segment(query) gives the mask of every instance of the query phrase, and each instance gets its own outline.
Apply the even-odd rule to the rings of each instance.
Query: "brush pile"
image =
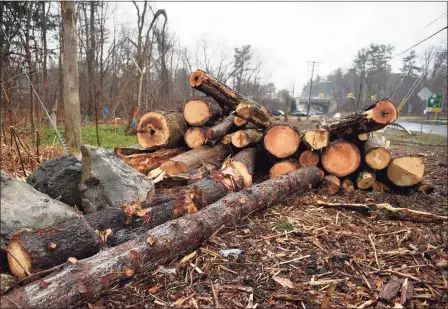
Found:
[[[137,127],[137,136],[140,147],[130,148],[116,148],[113,153],[100,148],[84,145],[82,151],[82,170],[71,178],[71,183],[78,187],[80,206],[82,212],[76,211],[55,223],[40,229],[24,227],[16,232],[2,235],[9,242],[6,250],[9,270],[15,276],[30,283],[22,287],[8,288],[9,294],[1,299],[1,306],[40,307],[51,308],[80,305],[99,296],[102,291],[130,279],[142,268],[152,269],[182,254],[198,247],[224,225],[238,222],[255,211],[284,200],[293,194],[302,194],[320,186],[331,196],[342,190],[406,191],[416,189],[429,193],[433,186],[423,182],[424,164],[420,157],[414,156],[393,157],[388,142],[374,133],[397,120],[397,110],[389,99],[380,100],[367,108],[330,123],[322,121],[312,128],[304,129],[294,125],[276,120],[270,111],[249,98],[237,93],[205,72],[198,70],[191,75],[190,85],[205,95],[186,102],[182,111],[150,111],[142,116]],[[335,204],[320,202],[320,206],[348,208],[363,212],[381,212],[392,218],[425,222],[444,221],[445,217],[403,208],[394,208],[387,204]],[[45,182],[45,170],[50,178],[55,175],[53,168],[42,169],[35,187]],[[58,198],[48,185],[38,187],[51,198]]]

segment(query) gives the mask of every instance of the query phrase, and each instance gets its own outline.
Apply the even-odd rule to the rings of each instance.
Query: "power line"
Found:
[[[434,23],[434,22],[438,20],[442,17],[448,13],[448,11],[446,12],[440,16],[435,19],[427,25],[424,27],[427,27]]]

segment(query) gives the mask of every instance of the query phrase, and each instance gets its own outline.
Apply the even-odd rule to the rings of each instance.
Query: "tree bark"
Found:
[[[338,141],[331,144],[324,152],[321,157],[321,161],[323,166],[326,171],[338,177],[343,177],[348,175],[354,172],[359,166],[361,161],[361,157],[359,149],[352,143],[345,141]]]
[[[125,227],[125,216],[122,210],[118,209],[108,209],[86,215],[84,218],[71,218],[49,228],[38,230],[22,230],[13,235],[8,245],[8,261],[10,268],[12,274],[21,278],[25,277],[27,273],[30,274],[46,269],[65,262],[70,257],[81,259],[94,255],[102,248],[104,244],[99,235],[107,229],[111,229],[114,232]],[[98,230],[99,234],[94,231]]]
[[[335,141],[342,138],[347,135],[358,135],[382,129],[389,124],[394,122],[397,120],[398,114],[394,105],[389,100],[382,100],[373,104],[361,112],[356,112],[349,115],[342,119],[327,126],[327,128],[330,132],[330,141]]]
[[[308,150],[306,150],[302,152],[299,157],[299,162],[301,166],[317,166],[317,165],[319,162],[319,155],[314,151]]]
[[[208,146],[213,146],[224,136],[232,129],[233,125],[233,121],[235,117],[234,115],[230,115],[226,117],[220,123],[210,128],[206,131],[206,142]]]
[[[263,133],[257,130],[253,129],[248,129],[246,130],[241,130],[234,132],[232,136],[231,141],[234,146],[238,148],[243,148],[247,146],[256,144],[261,141],[263,134]]]
[[[391,160],[391,154],[388,149],[386,139],[377,135],[371,135],[369,139],[365,143],[363,148],[366,164],[373,169],[377,170],[381,170],[387,167]]]
[[[151,153],[144,153],[134,154],[122,157],[121,159],[126,163],[141,173],[147,175],[149,171],[159,167],[162,164],[173,157],[182,153],[186,151],[185,148],[175,148],[173,149],[161,149]]]
[[[390,181],[395,185],[401,187],[409,187],[415,185],[419,183],[423,180],[424,170],[424,164],[421,158],[414,156],[403,156],[405,157],[394,158],[390,163],[387,169],[387,176]]]
[[[212,148],[205,145],[202,146],[183,153],[170,159],[162,164],[159,168],[152,170],[148,175],[150,178],[159,180],[163,179],[165,174],[172,174],[185,172],[190,171],[197,168],[203,164],[210,163],[218,159],[223,159],[229,155],[231,150],[229,146],[219,144]]]
[[[287,159],[274,164],[271,168],[269,172],[270,179],[271,178],[275,178],[279,177],[284,174],[297,169],[301,166],[294,160],[288,159]]]
[[[189,148],[194,149],[200,147],[205,144],[206,138],[206,134],[207,128],[197,127],[189,127],[185,133],[184,138],[185,142]]]
[[[214,120],[222,116],[222,109],[216,101],[209,97],[200,97],[200,98],[188,100],[184,106],[184,116],[187,123],[193,126],[203,126],[207,124],[211,124]]]
[[[81,125],[81,117],[79,95],[78,64],[77,43],[77,33],[75,7],[75,1],[61,1],[62,24],[63,38],[63,44],[64,48],[62,53],[63,57],[63,71],[64,115],[65,119],[64,123],[65,129],[65,135],[66,141],[69,147],[74,148],[79,151],[82,142]]]
[[[316,187],[321,180],[321,175],[318,169],[313,167],[305,167],[277,178],[271,179],[236,193],[231,194],[198,212],[161,225],[153,229],[133,240],[99,253],[92,257],[66,267],[49,275],[39,282],[35,282],[14,290],[0,299],[2,307],[13,307],[54,308],[84,306],[86,302],[99,296],[101,292],[115,285],[123,279],[130,278],[141,269],[150,270],[171,260],[181,254],[197,248],[219,228],[224,225],[231,225],[241,220],[254,211],[284,200],[292,194],[296,195],[308,191],[310,187]],[[46,283],[46,288],[42,289],[42,281]]]
[[[287,125],[275,125],[266,130],[264,138],[264,146],[267,151],[271,154],[280,159],[288,157],[292,155],[297,151],[301,141],[300,133],[292,127]]]
[[[152,111],[147,113],[142,116],[137,127],[137,138],[140,145],[144,148],[150,148],[157,147],[168,148],[176,146],[183,138],[187,128],[185,120],[181,112]]]

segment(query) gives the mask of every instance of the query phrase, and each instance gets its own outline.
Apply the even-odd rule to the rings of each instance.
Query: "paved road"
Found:
[[[448,136],[448,125],[439,125],[423,124],[423,128],[422,129],[423,133],[430,133],[444,136]],[[396,121],[398,123],[410,131],[413,131],[420,132],[421,128],[421,124],[417,123],[409,122]]]

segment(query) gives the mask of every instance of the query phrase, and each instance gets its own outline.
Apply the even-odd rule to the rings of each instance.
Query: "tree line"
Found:
[[[250,97],[271,109],[294,110],[296,93],[291,89],[279,89],[266,77],[263,65],[250,45],[234,47],[233,54],[227,54],[221,46],[213,46],[206,40],[200,41],[194,49],[181,46],[177,37],[169,28],[169,14],[163,9],[156,10],[148,1],[131,3],[136,14],[133,26],[118,22],[119,14],[114,3],[94,1],[60,2],[30,1],[1,1],[0,6],[0,19],[4,22],[0,33],[1,49],[2,123],[30,125],[33,131],[48,121],[40,104],[40,99],[55,123],[64,123],[70,145],[76,147],[81,143],[80,128],[81,122],[106,121],[119,117],[131,120],[150,109],[179,109],[186,100],[198,95],[189,85],[189,78],[192,71],[200,67],[241,93]],[[326,77],[317,76],[311,96],[319,96],[319,81],[326,80],[325,95],[335,99],[339,111],[353,111],[374,97],[390,97],[400,81],[393,102],[400,102],[420,74],[425,75],[420,86],[427,86],[433,91],[446,93],[447,83],[446,69],[447,59],[446,45],[429,49],[422,56],[412,52],[404,57],[400,74],[393,73],[388,62],[394,49],[390,44],[373,44],[357,52],[352,67],[347,70],[338,68]],[[412,110],[420,104],[414,96],[409,100]],[[309,85],[304,85],[301,96],[308,97]],[[353,97],[347,98],[348,93],[354,93]]]

